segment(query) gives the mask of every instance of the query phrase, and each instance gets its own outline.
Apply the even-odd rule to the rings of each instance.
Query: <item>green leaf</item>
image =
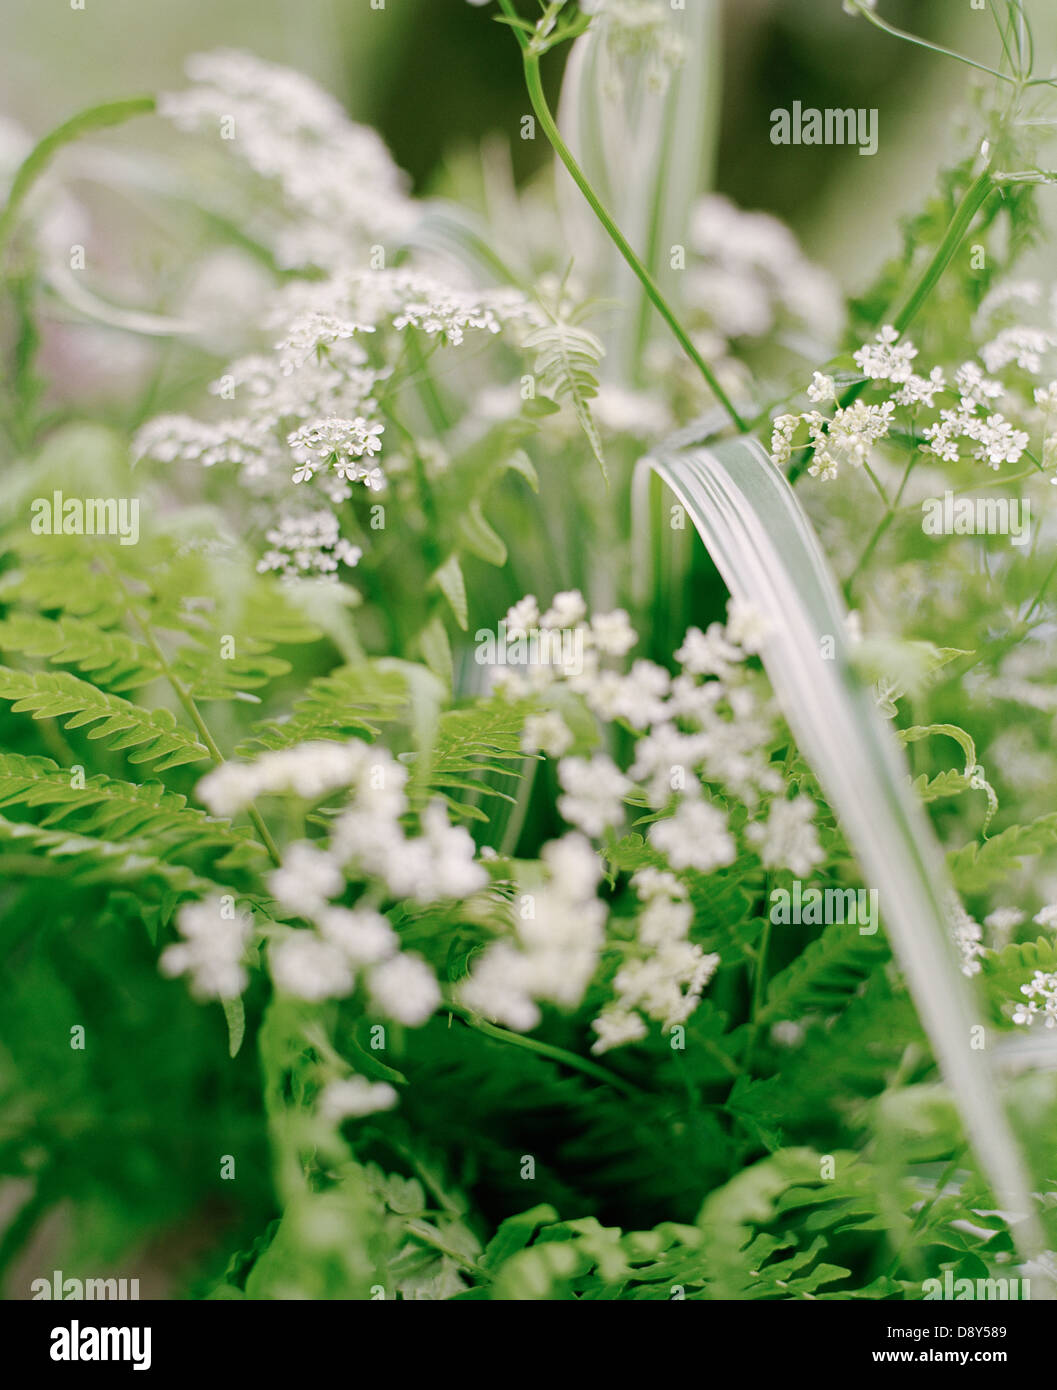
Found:
[[[468,610],[465,580],[456,554],[452,553],[444,563],[435,572],[431,580],[444,594],[461,629],[466,630],[468,625]]]
[[[104,739],[109,747],[119,750],[134,749],[128,756],[131,763],[157,761],[159,771],[209,757],[207,749],[177,723],[169,711],[162,709],[149,711],[116,696],[107,694],[67,673],[25,672],[0,666],[0,698],[12,701],[14,712],[31,712],[34,719],[65,718],[66,729],[95,725],[87,734],[88,739]]]
[[[772,624],[760,655],[802,755],[814,772],[869,882],[880,887],[885,926],[944,1076],[951,1087],[969,1135],[994,1188],[1018,1211],[1030,1212],[1029,1178],[992,1078],[981,1070],[964,1044],[976,1014],[953,948],[944,908],[945,873],[931,827],[911,795],[906,763],[854,671],[845,630],[846,612],[820,544],[792,489],[757,439],[745,436],[712,445],[664,446],[642,464],[635,509],[643,571],[647,570],[648,468],[654,468],[686,508],[731,593],[755,606]],[[1044,1247],[1044,1239],[1035,1221],[1027,1220],[1017,1229],[1026,1252]]]
[[[419,633],[416,642],[429,669],[445,683],[450,690],[454,673],[451,647],[446,628],[439,616],[434,616]]]
[[[1011,826],[981,844],[973,842],[948,856],[949,869],[960,892],[970,894],[985,892],[994,885],[1007,879],[1020,868],[1023,856],[1041,853],[1057,843],[1057,811],[1043,816],[1028,826]]]
[[[505,544],[484,517],[479,499],[473,498],[466,504],[466,513],[461,519],[459,533],[463,544],[474,554],[496,567],[504,566],[507,558],[507,549]]]
[[[237,1056],[242,1044],[245,1032],[245,1010],[241,995],[233,998],[221,1000],[227,1026],[229,1039],[229,1055],[232,1059]]]
[[[606,352],[599,339],[587,330],[557,318],[550,323],[530,333],[525,340],[525,347],[536,352],[535,368],[543,392],[558,402],[568,400],[604,476],[608,477],[600,438],[589,409],[589,402],[598,392],[597,368]]]

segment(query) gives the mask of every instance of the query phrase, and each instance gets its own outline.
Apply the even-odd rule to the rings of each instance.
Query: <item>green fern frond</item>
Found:
[[[309,682],[302,697],[294,703],[292,715],[285,719],[258,723],[253,734],[235,750],[239,757],[253,757],[263,749],[283,749],[308,740],[327,739],[338,741],[365,734],[373,739],[381,732],[381,725],[401,719],[411,711],[411,697],[407,680],[399,670],[368,661],[360,664],[340,667],[329,675]]]
[[[770,981],[766,1001],[757,1018],[757,1023],[769,1023],[786,1019],[796,1019],[812,1011],[833,1012],[845,1004],[880,961],[888,956],[889,949],[882,935],[860,935],[857,929],[846,924],[833,923],[825,928],[820,936],[806,947],[789,966]]]
[[[154,781],[138,785],[99,774],[86,779],[83,785],[73,785],[70,772],[47,758],[0,753],[0,807],[49,808],[39,825],[50,829],[61,825],[68,834],[103,836],[114,843],[144,836],[154,836],[160,854],[187,853],[202,850],[225,850],[224,867],[232,867],[235,861],[261,863],[264,848],[245,833],[188,805],[185,797]]]
[[[605,478],[607,472],[600,438],[588,404],[597,394],[599,387],[596,371],[606,351],[599,339],[589,331],[560,319],[556,319],[533,332],[525,339],[525,346],[536,352],[535,367],[542,391],[557,402],[568,401]]]
[[[93,682],[116,691],[129,690],[148,684],[162,674],[161,666],[148,649],[120,631],[110,631],[88,620],[65,615],[61,621],[23,612],[13,612],[0,622],[0,652],[45,659],[53,663],[73,665],[90,676]]]
[[[24,672],[0,666],[0,699],[11,700],[13,712],[31,712],[34,719],[65,719],[65,728],[71,729],[94,725],[87,735],[88,739],[104,739],[108,747],[118,750],[134,750],[128,754],[131,763],[157,762],[159,771],[207,758],[207,749],[177,723],[172,714],[165,709],[147,710],[117,696],[108,694],[66,672]]]

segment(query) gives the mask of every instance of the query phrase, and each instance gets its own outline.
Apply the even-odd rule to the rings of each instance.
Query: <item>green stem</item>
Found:
[[[861,572],[869,561],[875,549],[894,519],[911,472],[918,455],[915,449],[910,455],[896,494],[875,529],[844,587],[846,600],[850,603],[853,587]]]
[[[857,8],[860,15],[881,31],[914,45],[919,46],[943,56],[949,57],[990,75],[1002,81],[1016,85],[1018,80],[1007,74],[976,61],[958,52],[933,43],[918,36],[893,26],[861,3]]]
[[[152,113],[156,107],[155,97],[147,96],[91,107],[77,114],[46,135],[34,148],[19,167],[12,182],[7,203],[0,215],[0,263],[3,258],[23,202],[34,184],[60,149],[89,132],[121,124],[135,116]]]
[[[149,622],[139,614],[116,566],[108,555],[104,557],[112,575],[124,594],[128,605],[128,611],[185,711],[195,727],[214,764],[219,767],[225,760],[201,714],[193,697],[173,671],[165,654],[156,639]],[[282,862],[277,847],[256,806],[250,805],[247,809],[248,816],[274,865],[278,868]]]
[[[464,1006],[449,1002],[444,1006],[447,1012],[458,1017],[471,1028],[499,1041],[517,1046],[579,1071],[614,1088],[629,1098],[634,1098],[641,1093],[637,1088],[603,1067],[564,1049],[485,1022]]]
[[[561,136],[546,99],[542,83],[538,53],[519,26],[520,20],[512,0],[499,0],[507,17],[514,22],[514,32],[522,51],[524,74],[529,97],[539,123],[553,148],[619,252],[643,286],[647,295],[688,357],[698,369],[718,401],[740,433],[747,433],[748,427],[681,325],[650,272],[632,248],[601,201]]]
[[[891,322],[900,334],[908,327],[941,277],[960,246],[974,218],[995,188],[990,169],[985,169],[968,188],[935,255],[905,304]]]

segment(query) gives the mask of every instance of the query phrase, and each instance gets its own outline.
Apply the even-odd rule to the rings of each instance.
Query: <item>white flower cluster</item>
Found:
[[[643,72],[648,86],[658,90],[665,88],[672,73],[684,63],[686,55],[686,44],[672,22],[672,8],[663,0],[582,0],[581,9],[586,13],[597,15],[596,22],[608,56],[617,63],[627,59],[636,60]]]
[[[442,999],[432,968],[418,955],[401,951],[399,938],[377,906],[385,896],[425,903],[468,896],[487,885],[487,873],[475,860],[475,845],[465,829],[451,825],[442,802],[434,800],[421,814],[421,835],[407,835],[402,822],[409,810],[405,790],[407,771],[383,748],[355,741],[305,743],[290,749],[264,753],[253,763],[221,765],[199,783],[199,796],[212,813],[230,816],[263,794],[290,793],[312,801],[340,788],[349,788],[348,803],[335,820],[326,845],[301,842],[291,845],[269,880],[269,889],[284,911],[311,923],[311,929],[284,929],[270,945],[271,974],[280,991],[311,1001],[346,997],[362,982],[377,1013],[412,1027],[428,1020]],[[191,953],[202,936],[201,923],[216,916],[213,906],[202,904],[185,910],[191,949],[173,946],[167,956],[170,971],[192,970],[202,990],[224,962],[223,943],[202,959]],[[354,908],[334,901],[344,895],[349,880],[368,884]],[[235,994],[245,986],[245,973],[222,977]]]
[[[510,636],[558,630],[578,638],[575,670],[566,670],[560,660],[543,661],[529,674],[503,669],[501,688],[518,697],[550,692],[559,683],[574,692],[603,723],[619,719],[638,735],[634,759],[625,773],[607,753],[564,757],[574,739],[563,718],[553,709],[527,717],[521,746],[558,757],[559,812],[584,835],[598,840],[623,823],[625,801],[645,802],[664,815],[652,820],[647,840],[673,870],[707,874],[734,863],[738,848],[725,809],[714,801],[708,786],[717,784],[751,810],[767,805],[765,820],[751,820],[746,835],[766,865],[805,875],[824,858],[814,825],[815,804],[805,796],[785,800],[783,779],[768,758],[775,731],[773,711],[759,699],[746,672],[745,658],[766,646],[772,621],[742,601],[730,600],[727,626],[714,622],[705,632],[692,627],[676,656],[683,669],[676,677],[651,661],[634,661],[627,673],[605,667],[608,657],[625,657],[637,639],[624,611],[591,616],[579,591],[565,591],[542,614],[534,594],[511,607],[504,622]],[[598,1019],[596,1052],[645,1036],[645,1016],[671,1025],[688,1017],[718,962],[686,939],[691,917],[684,889],[672,872],[638,874],[636,884],[649,903],[640,923],[639,946],[651,955],[629,962],[616,981],[620,999]],[[516,1027],[532,1027],[539,1016],[532,999],[546,997],[522,983],[532,972],[515,947],[497,942],[475,969],[467,1001]]]
[[[969,914],[956,896],[952,895],[947,904],[947,913],[953,939],[961,957],[962,973],[970,977],[981,972],[981,958],[986,954],[987,948],[983,942],[982,927]]]
[[[271,548],[262,556],[257,565],[258,572],[275,572],[285,579],[320,577],[333,581],[340,562],[351,567],[357,565],[363,551],[340,535],[338,518],[330,510],[322,510],[308,515],[281,518],[277,526],[267,531],[266,538]]]
[[[345,1079],[335,1080],[327,1084],[321,1092],[317,1102],[320,1113],[328,1120],[339,1123],[347,1118],[357,1118],[393,1108],[397,1103],[398,1098],[395,1089],[386,1082],[371,1083],[361,1076],[354,1075]]]
[[[687,940],[694,910],[686,900],[686,890],[673,874],[648,867],[634,874],[632,883],[644,905],[637,919],[637,942],[641,952],[624,963],[614,979],[615,1001],[606,1007],[592,1025],[598,1037],[591,1049],[597,1054],[645,1036],[648,1028],[642,1015],[660,1023],[665,1031],[688,1020],[719,963],[719,955],[704,953],[701,947]]]
[[[177,914],[177,927],[184,940],[166,947],[159,961],[159,969],[170,977],[188,975],[192,994],[201,999],[233,999],[241,994],[248,982],[243,960],[253,932],[252,918],[246,913],[236,909],[230,899],[216,896],[201,901],[182,905]]]
[[[304,742],[291,748],[265,752],[252,762],[225,762],[198,782],[197,795],[212,814],[230,818],[264,795],[290,793],[307,800],[316,800],[334,790],[354,784],[377,759],[377,750],[359,740],[342,744],[330,741]]]
[[[1012,365],[1032,374],[1041,370],[1044,357],[1057,345],[1057,337],[1045,330],[1021,326],[1004,329],[980,350],[983,366],[968,360],[956,369],[951,385],[941,367],[933,367],[926,378],[913,370],[918,349],[888,324],[874,338],[853,354],[858,369],[872,383],[888,383],[893,390],[889,400],[871,404],[857,401],[827,417],[817,410],[778,416],[772,423],[771,457],[779,468],[788,465],[800,427],[805,424],[813,457],[808,473],[828,482],[837,477],[841,461],[860,466],[867,461],[872,446],[891,431],[895,409],[934,411],[939,397],[955,398],[955,405],[939,407],[937,418],[923,425],[924,449],[948,463],[962,458],[962,440],[973,446],[972,456],[996,470],[1004,463],[1017,464],[1030,444],[1030,435],[994,409],[994,403],[1011,394],[1010,388],[989,374]],[[806,393],[814,404],[837,403],[838,390],[833,377],[816,371]],[[1045,388],[1034,392],[1034,402],[1049,422],[1050,399]],[[1043,455],[1056,452],[1047,440]]]
[[[290,217],[275,230],[274,245],[279,263],[288,266],[312,265],[327,268],[347,263],[367,246],[405,236],[415,219],[415,208],[405,191],[405,181],[376,132],[350,122],[338,102],[301,74],[241,52],[226,50],[192,56],[185,67],[192,86],[183,92],[161,96],[158,111],[182,130],[210,136],[242,158],[259,176],[278,182]]]
[[[798,878],[806,878],[813,868],[825,858],[814,824],[815,804],[809,797],[801,794],[790,800],[775,798],[771,803],[767,820],[751,824],[746,831],[746,838],[758,848],[761,860],[765,868],[787,868]]]
[[[350,499],[354,483],[379,493],[387,485],[380,458],[385,427],[379,401],[380,387],[393,373],[385,361],[373,366],[364,342],[376,342],[378,355],[396,360],[389,337],[413,327],[444,345],[459,345],[473,330],[497,335],[505,326],[533,320],[537,311],[518,291],[467,291],[413,270],[344,271],[321,281],[294,281],[276,294],[264,320],[275,341],[272,356],[258,354],[234,360],[210,388],[218,398],[239,401],[239,414],[217,422],[199,421],[185,415],[162,415],[142,426],[133,443],[134,458],[150,457],[162,463],[231,464],[253,490],[283,504],[293,482],[333,506]],[[299,532],[325,529],[319,511],[309,521],[282,513],[268,539],[272,545],[259,568],[289,574],[333,576],[337,566],[328,562],[358,553],[350,542],[335,535],[333,543],[299,544]]]
[[[688,266],[686,290],[689,304],[705,316],[713,329],[727,339],[765,337],[782,318],[796,320],[818,335],[829,338],[841,322],[840,296],[830,275],[805,258],[792,232],[782,222],[767,213],[742,211],[724,197],[712,195],[699,200],[691,216],[690,247],[705,263]]]
[[[1030,982],[1020,987],[1020,992],[1026,996],[1027,1003],[1017,1003],[1011,1020],[1018,1025],[1030,1026],[1040,1019],[1044,1020],[1046,1028],[1057,1027],[1057,973],[1039,971],[1035,971]]]
[[[460,998],[466,1006],[517,1031],[529,1031],[540,1022],[539,1000],[568,1010],[579,1004],[596,970],[605,937],[606,908],[595,893],[603,868],[589,842],[575,831],[544,846],[541,857],[550,874],[545,886],[522,894],[519,901],[516,944],[498,940],[487,947],[460,988]]]

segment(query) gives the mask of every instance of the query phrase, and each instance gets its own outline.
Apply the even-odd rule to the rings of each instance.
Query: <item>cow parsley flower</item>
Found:
[[[176,925],[184,941],[166,947],[160,958],[159,969],[168,976],[189,975],[191,992],[199,999],[232,999],[238,997],[246,987],[248,977],[242,961],[253,931],[252,919],[247,913],[233,909],[222,897],[211,897],[202,901],[182,904],[177,914]]]
[[[333,582],[340,563],[353,568],[362,556],[362,549],[340,536],[339,520],[332,511],[322,510],[306,515],[285,517],[265,534],[270,547],[257,562],[258,573],[274,572],[284,579],[320,578]]]
[[[352,992],[356,980],[348,959],[340,949],[313,932],[299,930],[290,932],[272,946],[270,952],[271,973],[276,986],[283,992],[308,1001],[319,1001],[330,998],[344,998]]]
[[[399,939],[386,918],[375,910],[365,907],[349,908],[329,906],[316,910],[315,919],[321,934],[326,940],[340,949],[354,967],[382,962],[397,953],[399,946]]]
[[[318,1097],[318,1107],[321,1114],[330,1121],[339,1123],[345,1120],[392,1109],[398,1102],[398,1094],[392,1086],[384,1082],[370,1082],[358,1075],[328,1083]]]
[[[664,854],[675,869],[695,869],[706,874],[733,863],[736,856],[736,847],[724,812],[699,796],[687,796],[680,801],[673,815],[651,825],[648,836],[651,846]]]
[[[182,130],[215,139],[221,147],[242,158],[256,174],[279,185],[286,206],[287,220],[269,231],[281,264],[330,266],[344,263],[372,244],[404,236],[415,219],[415,210],[405,191],[405,183],[376,132],[350,122],[338,102],[302,75],[241,52],[225,50],[189,57],[185,68],[193,86],[182,92],[159,97],[158,112]]]
[[[1026,996],[1026,1002],[1017,1004],[1012,1015],[1013,1023],[1024,1026],[1030,1026],[1041,1019],[1048,1029],[1057,1026],[1057,973],[1035,970],[1030,982],[1020,987],[1020,992]]]
[[[873,344],[864,345],[852,355],[862,374],[872,380],[886,380],[897,384],[906,382],[912,374],[912,362],[919,352],[908,338],[899,344],[899,331],[890,325],[885,325],[876,336]]]
[[[631,788],[631,784],[607,755],[599,754],[590,759],[566,758],[559,763],[558,774],[564,793],[558,800],[558,810],[563,817],[590,836],[599,837],[605,829],[620,823],[623,818],[623,798]]]
[[[419,956],[404,952],[369,970],[368,987],[373,1006],[383,1015],[407,1026],[417,1027],[427,1022],[441,1002],[441,993],[433,972],[425,960]]]
[[[561,757],[573,743],[573,736],[559,713],[552,709],[541,714],[528,716],[525,721],[521,738],[521,749],[528,754],[540,750],[551,757]]]
[[[818,840],[814,822],[815,804],[808,796],[800,795],[791,800],[776,799],[771,804],[766,823],[752,823],[746,830],[747,840],[758,847],[761,861],[766,868],[786,868],[799,878],[807,877],[816,864],[820,863],[825,857]]]

